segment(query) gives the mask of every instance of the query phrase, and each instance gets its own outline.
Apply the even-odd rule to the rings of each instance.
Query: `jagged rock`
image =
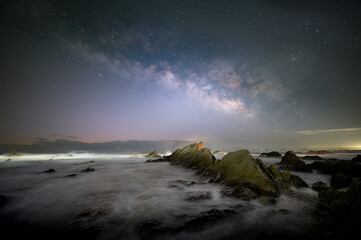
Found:
[[[318,181],[312,185],[312,189],[319,192],[326,190],[329,188],[326,184],[321,181]]]
[[[285,186],[304,187],[309,187],[307,183],[305,182],[299,177],[290,173],[291,172],[285,171],[281,171],[273,164],[268,167],[269,170],[273,175],[281,184]]]
[[[287,168],[288,170],[299,171],[308,172],[312,172],[311,168],[308,166],[301,160],[291,151],[289,151],[285,153],[285,154],[281,159],[280,165]]]
[[[211,192],[205,192],[201,191],[203,192],[189,192],[187,193],[187,197],[186,199],[191,201],[198,200],[202,200],[211,199]]]
[[[85,169],[81,170],[81,172],[91,172],[95,170],[96,169],[88,167]]]
[[[49,169],[45,171],[42,172],[44,173],[52,173],[56,172],[56,170],[51,168],[52,169]]]
[[[160,158],[161,156],[156,152],[158,151],[152,151],[152,152],[146,155],[145,156],[145,157],[152,158]]]
[[[317,155],[307,155],[303,157],[302,158],[302,159],[309,160],[325,160],[323,158]]]
[[[258,156],[260,157],[280,157],[282,156],[279,152],[275,151],[270,151],[272,152],[262,153]]]
[[[181,149],[177,149],[169,158],[172,164],[176,164],[190,168],[198,169],[198,173],[211,177],[212,181],[223,183],[232,188],[232,193],[228,191],[230,195],[240,197],[254,198],[255,195],[276,196],[280,193],[280,188],[289,186],[304,187],[308,187],[308,185],[300,178],[286,171],[281,173],[279,179],[276,179],[275,175],[271,173],[269,169],[263,164],[261,159],[254,158],[247,150],[241,150],[234,152],[227,153],[220,161],[217,161],[208,149],[204,147],[203,143],[193,143]]]
[[[7,202],[8,200],[6,196],[2,195],[0,195],[0,207],[4,206]]]
[[[349,187],[352,182],[352,178],[349,177],[341,173],[335,173],[337,174],[333,174],[331,178],[331,187],[334,189],[338,189],[342,188]]]
[[[209,149],[205,148],[203,142],[199,142],[201,143],[196,143],[188,145],[182,149],[178,149],[170,155],[170,160],[172,164],[175,164],[183,166],[188,168],[192,168],[194,167],[200,169],[209,169],[210,166],[214,163],[216,159],[215,158],[212,154]]]
[[[307,165],[313,169],[317,170],[322,173],[327,174],[335,174],[339,172],[351,177],[361,177],[361,165],[351,160],[339,160],[335,159],[337,160],[328,160],[324,162],[320,161],[317,161]]]

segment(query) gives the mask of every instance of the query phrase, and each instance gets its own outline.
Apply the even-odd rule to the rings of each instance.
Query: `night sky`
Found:
[[[203,140],[211,145],[253,148],[346,148],[361,149],[361,1],[301,1],[291,0],[205,1],[89,1],[66,0],[50,1],[10,0],[1,2],[0,65],[0,143],[31,143],[35,138],[52,139],[61,138],[92,142],[119,140]]]

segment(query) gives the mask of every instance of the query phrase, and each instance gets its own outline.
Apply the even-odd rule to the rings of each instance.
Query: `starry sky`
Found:
[[[288,0],[200,1],[121,1],[18,0],[14,1],[1,1],[0,66],[0,143],[31,143],[36,139],[53,139],[60,138],[91,142],[122,140],[202,140],[213,146],[236,146],[254,149],[287,148],[328,148],[361,149],[361,13],[361,1],[306,1]]]

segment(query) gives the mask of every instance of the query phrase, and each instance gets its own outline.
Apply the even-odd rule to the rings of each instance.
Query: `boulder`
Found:
[[[282,156],[279,152],[275,151],[270,151],[272,152],[262,153],[258,156],[260,157],[280,157]]]
[[[301,160],[291,151],[289,151],[285,153],[285,154],[281,159],[280,165],[281,165],[289,170],[295,171],[312,172],[311,168],[308,166]]]
[[[55,170],[51,168],[52,169],[49,169],[45,171],[42,172],[44,173],[53,173],[57,171]]]
[[[145,156],[145,157],[150,158],[160,158],[161,156],[156,152],[158,151],[152,151],[152,152],[146,155]]]
[[[321,181],[319,181],[315,182],[312,186],[312,189],[318,192],[320,192],[328,189],[329,188],[326,184]]]
[[[334,189],[338,189],[348,187],[350,186],[352,182],[352,178],[349,177],[342,173],[335,173],[337,174],[333,174],[331,178],[331,187]]]

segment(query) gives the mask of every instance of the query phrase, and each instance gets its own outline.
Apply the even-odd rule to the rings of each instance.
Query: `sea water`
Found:
[[[234,214],[206,227],[191,231],[179,231],[174,234],[165,236],[159,235],[159,239],[223,239],[229,237],[240,236],[244,239],[256,239],[262,234],[304,234],[312,221],[311,212],[317,202],[317,193],[310,188],[294,189],[293,194],[282,195],[271,203],[264,199],[246,201],[225,196],[221,193],[225,185],[209,182],[209,178],[196,175],[195,170],[187,169],[164,162],[147,163],[143,154],[70,153],[66,154],[24,154],[20,156],[0,156],[0,194],[8,197],[8,203],[0,209],[0,220],[20,229],[25,226],[29,229],[54,229],[64,231],[71,229],[96,229],[95,239],[139,239],[138,227],[148,221],[159,221],[162,227],[174,228],[183,224],[184,216],[197,216],[212,209],[231,210]],[[318,180],[328,184],[331,176],[323,174],[294,172],[306,181],[310,185]],[[210,192],[210,199],[190,200],[186,197],[195,192]],[[262,158],[266,165],[278,162],[281,158]],[[95,171],[81,172],[88,167]],[[43,172],[49,169],[55,169],[53,173]]]

